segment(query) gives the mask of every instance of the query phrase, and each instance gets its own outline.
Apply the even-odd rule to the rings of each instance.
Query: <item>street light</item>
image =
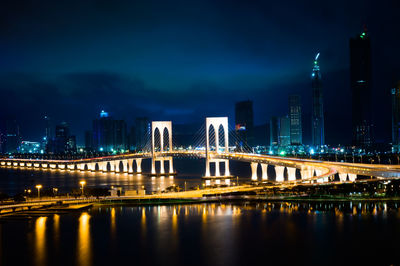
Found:
[[[80,182],[80,183],[82,191],[82,197],[84,194],[84,186],[86,183],[87,182],[83,180],[81,181]]]
[[[40,198],[40,190],[42,187],[42,185],[38,184],[40,185],[36,185],[36,187],[38,191],[38,198]]]

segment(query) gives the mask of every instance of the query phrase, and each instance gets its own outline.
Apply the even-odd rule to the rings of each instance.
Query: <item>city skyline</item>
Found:
[[[115,116],[132,124],[135,117],[147,116],[155,120],[169,119],[179,123],[187,123],[210,115],[234,117],[234,103],[246,99],[253,100],[255,125],[266,123],[274,115],[283,116],[286,112],[285,102],[288,94],[298,94],[303,98],[304,143],[311,143],[311,111],[309,66],[316,51],[321,52],[321,65],[323,69],[326,117],[326,143],[351,143],[351,136],[335,129],[337,123],[351,131],[351,122],[346,119],[351,109],[349,78],[349,38],[360,33],[365,23],[370,31],[373,65],[373,106],[377,109],[373,116],[390,116],[390,90],[398,79],[399,67],[395,62],[399,55],[395,47],[397,37],[390,29],[399,23],[395,18],[396,2],[384,6],[368,1],[355,1],[343,8],[339,5],[299,4],[292,3],[290,7],[275,3],[271,4],[257,3],[258,9],[248,4],[231,1],[229,5],[204,1],[179,6],[176,14],[167,2],[157,8],[150,4],[72,3],[68,8],[44,1],[47,9],[39,9],[28,2],[23,2],[28,12],[18,8],[14,2],[4,3],[4,21],[1,34],[3,41],[0,64],[0,90],[9,97],[0,110],[3,116],[11,117],[19,121],[24,139],[38,139],[43,133],[35,127],[38,120],[47,115],[57,122],[68,121],[79,142],[83,142],[83,131],[101,109],[113,110]],[[376,118],[377,142],[388,142],[391,138],[391,122]],[[286,10],[283,17],[275,16],[274,11]],[[196,19],[206,12],[210,14],[205,20]],[[133,16],[138,13],[151,14],[147,16]],[[239,19],[250,15],[254,20]],[[85,16],[87,10],[91,10],[90,17]],[[316,26],[314,15],[320,19]],[[109,16],[103,20],[105,11]],[[51,20],[55,14],[58,20]]]

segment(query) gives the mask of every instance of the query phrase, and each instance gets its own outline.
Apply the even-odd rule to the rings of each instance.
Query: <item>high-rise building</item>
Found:
[[[318,53],[315,58],[311,76],[312,82],[312,143],[314,147],[320,147],[325,144],[324,123],[323,98],[322,86],[320,68],[318,63],[318,59],[320,54]]]
[[[76,140],[75,136],[70,135],[69,125],[65,122],[60,123],[62,124],[56,125],[55,132],[55,137],[49,140],[48,141],[46,148],[47,152],[50,153],[60,154],[61,153],[76,152]]]
[[[7,120],[6,123],[5,147],[5,153],[14,153],[18,152],[21,141],[20,133],[19,129],[19,125],[18,125],[16,120]]]
[[[302,143],[302,124],[301,103],[301,99],[299,95],[290,95],[289,98],[289,107],[290,129],[290,143],[293,145],[301,145]]]
[[[287,146],[291,145],[291,125],[289,116],[284,116],[279,119],[279,146]]]
[[[150,119],[147,117],[139,117],[135,119],[135,124],[136,144],[136,151],[143,151],[146,147],[147,143],[149,143],[150,139],[151,126]]]
[[[122,120],[115,120],[110,117],[108,113],[102,110],[98,119],[93,120],[93,139],[92,148],[97,151],[115,152],[120,151],[124,152],[127,148],[127,129],[126,122]]]
[[[93,147],[93,132],[90,130],[86,130],[85,133],[85,150],[88,151],[92,151]]]
[[[128,148],[127,124],[126,123],[124,120],[114,120],[114,150],[122,151],[123,152],[127,150]]]
[[[235,130],[239,138],[241,143],[236,144],[237,147],[252,147],[254,144],[254,124],[253,105],[253,101],[247,100],[249,101],[243,101],[235,103]]]
[[[279,128],[279,124],[280,122],[278,117],[271,117],[270,122],[270,146],[277,146],[279,143],[279,137],[280,133]]]
[[[393,148],[392,146],[392,151],[396,153],[400,152],[400,82],[399,82],[396,87],[391,90],[392,104],[392,142]]]
[[[371,79],[372,74],[371,65],[371,46],[369,37],[366,28],[362,33],[354,38],[350,38],[350,77],[352,96],[352,121],[353,141],[353,145],[364,147],[369,146],[372,142],[372,132],[371,109],[371,92],[372,88]]]

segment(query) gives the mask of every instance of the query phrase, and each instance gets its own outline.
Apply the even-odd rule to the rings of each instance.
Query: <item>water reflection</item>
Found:
[[[93,265],[92,264],[92,249],[91,245],[90,222],[90,216],[87,212],[83,212],[85,213],[82,213],[79,219],[78,237],[77,244],[77,257],[78,265],[85,266]]]
[[[35,223],[35,259],[36,265],[46,265],[46,225],[47,217],[38,217]]]

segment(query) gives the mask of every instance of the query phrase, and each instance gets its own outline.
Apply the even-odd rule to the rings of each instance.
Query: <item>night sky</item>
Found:
[[[91,122],[103,108],[116,118],[125,119],[130,126],[136,116],[147,116],[155,120],[171,120],[175,123],[201,123],[205,116],[229,116],[231,125],[234,120],[234,102],[242,100],[254,100],[255,124],[265,124],[272,117],[287,114],[288,95],[293,93],[302,95],[304,138],[306,143],[310,143],[311,89],[311,71],[315,54],[319,51],[324,90],[326,140],[328,144],[349,143],[351,139],[351,93],[349,83],[349,38],[358,35],[366,24],[372,43],[373,81],[373,104],[376,138],[377,142],[389,142],[391,137],[391,113],[390,90],[400,78],[400,1],[288,1],[193,1],[148,0],[144,1],[1,1],[0,14],[0,85],[1,99],[0,114],[2,118],[13,118],[18,120],[24,140],[37,140],[44,135],[43,115],[50,116],[54,125],[62,121],[68,122],[79,143],[83,143],[83,131],[91,128]]]

